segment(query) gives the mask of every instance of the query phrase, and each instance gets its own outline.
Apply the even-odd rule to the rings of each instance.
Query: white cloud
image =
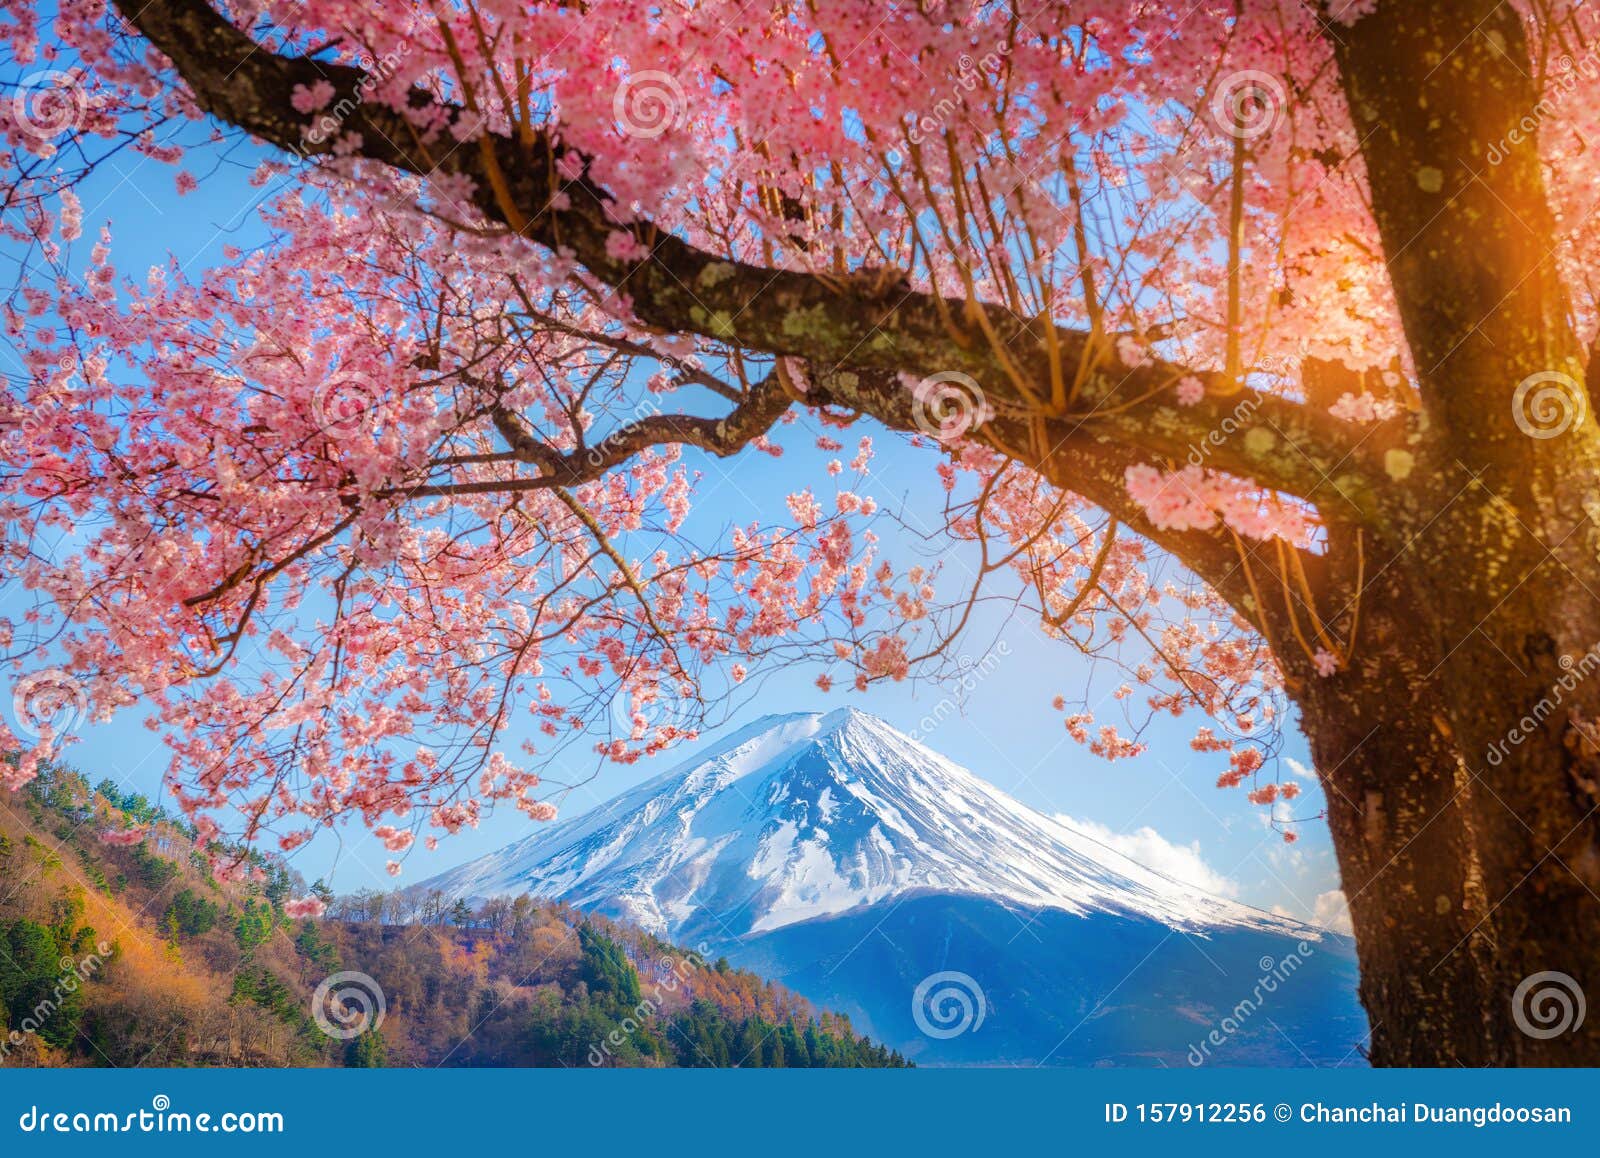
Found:
[[[1214,870],[1202,857],[1198,840],[1184,845],[1170,841],[1148,826],[1126,833],[1118,833],[1099,823],[1058,814],[1055,820],[1125,855],[1142,865],[1217,895],[1233,898],[1239,896],[1239,883]]]
[[[1345,895],[1341,890],[1336,889],[1321,893],[1315,898],[1312,917],[1313,922],[1332,931],[1353,936],[1353,929]]]
[[[1318,777],[1315,771],[1306,765],[1291,757],[1285,757],[1284,761],[1292,774],[1299,779],[1307,781],[1314,784],[1318,782]]]

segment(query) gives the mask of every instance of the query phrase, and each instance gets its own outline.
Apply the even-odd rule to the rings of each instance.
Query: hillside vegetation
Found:
[[[329,902],[326,919],[290,919],[283,902],[308,890],[298,875],[274,858],[236,849],[253,870],[245,883],[218,881],[195,845],[192,832],[143,798],[56,766],[16,793],[0,792],[0,1020],[6,1028],[0,1065],[216,1066],[433,1065],[470,1066],[902,1066],[903,1058],[855,1034],[847,1018],[820,1010],[782,987],[624,925],[527,898],[490,902],[475,910],[437,894],[365,892],[343,898],[312,885]],[[99,837],[144,826],[145,840],[124,846]]]

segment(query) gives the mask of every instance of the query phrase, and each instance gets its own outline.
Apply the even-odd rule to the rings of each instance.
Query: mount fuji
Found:
[[[1034,810],[871,715],[845,710],[764,717],[694,758],[582,814],[418,885],[471,900],[528,893],[628,921],[681,943],[700,943],[853,1017],[859,1027],[925,1064],[1312,1064],[1357,1063],[1366,1023],[1355,997],[1355,962],[1349,939],[1216,896],[1153,870]]]

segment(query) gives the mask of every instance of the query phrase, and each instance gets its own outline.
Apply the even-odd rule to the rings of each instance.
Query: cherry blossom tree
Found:
[[[539,820],[553,814],[539,771],[619,701],[601,756],[629,762],[693,734],[703,708],[761,664],[809,662],[840,692],[941,664],[985,593],[1001,592],[1068,647],[1127,669],[1119,699],[1196,720],[1193,747],[1218,759],[1220,785],[1274,810],[1296,794],[1269,759],[1286,699],[1310,739],[1356,935],[1376,1063],[1471,1065],[1600,1061],[1600,1021],[1550,1015],[1600,979],[1600,565],[1600,438],[1586,373],[1596,332],[1596,12],[1581,0],[1231,0],[1213,3],[782,0],[764,5],[306,0],[64,0],[0,16],[15,81],[0,109],[6,240],[30,252],[3,319],[28,372],[6,394],[4,576],[36,602],[3,632],[25,693],[11,787],[60,749],[63,715],[149,705],[173,750],[167,786],[206,837],[236,834],[292,851],[322,827],[356,821],[398,857],[506,801]],[[122,152],[171,165],[181,194],[225,164],[254,164],[269,241],[205,271],[118,269],[114,233],[86,216],[76,189]],[[979,560],[972,589],[883,552],[861,482],[885,436],[919,446],[951,540]],[[687,533],[697,480],[684,450],[732,460],[779,452],[788,425],[839,457],[761,525]],[[1112,760],[1143,742],[1060,697],[1072,736]],[[541,738],[508,751],[514,721]]]

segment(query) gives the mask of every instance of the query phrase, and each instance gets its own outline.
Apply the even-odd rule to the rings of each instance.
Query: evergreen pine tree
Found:
[[[380,1029],[372,1028],[347,1041],[344,1056],[344,1063],[347,1068],[382,1068],[387,1065],[387,1045]]]

